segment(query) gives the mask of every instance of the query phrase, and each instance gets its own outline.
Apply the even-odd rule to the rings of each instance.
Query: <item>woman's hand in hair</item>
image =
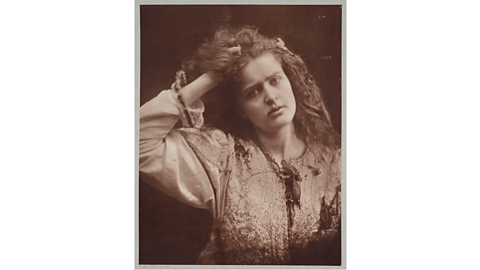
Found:
[[[240,55],[241,53],[241,47],[240,45],[236,45],[238,46],[231,47],[228,49],[227,49],[231,54],[236,55]]]
[[[236,70],[236,58],[241,55],[241,45],[235,45],[230,47],[220,46],[214,43],[206,43],[199,49],[198,54],[199,59],[205,59],[199,61],[200,70],[203,70],[203,74],[181,89],[180,92],[184,100],[186,106],[188,106],[222,82],[228,79]],[[192,62],[190,66],[195,66]]]

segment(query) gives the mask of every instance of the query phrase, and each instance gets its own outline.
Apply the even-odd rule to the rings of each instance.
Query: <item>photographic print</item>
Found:
[[[344,1],[315,5],[168,5],[137,2],[136,64],[138,177],[136,181],[136,268],[173,265],[256,265],[323,266],[345,269],[345,137],[345,89],[344,42],[345,20]]]

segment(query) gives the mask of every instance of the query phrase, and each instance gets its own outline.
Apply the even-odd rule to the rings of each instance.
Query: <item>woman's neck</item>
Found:
[[[270,153],[276,162],[280,164],[282,160],[287,160],[291,158],[296,158],[300,156],[304,151],[305,147],[305,143],[300,139],[296,136],[295,129],[293,123],[290,125],[288,125],[275,132],[271,133],[266,133],[260,130],[256,130],[257,136],[260,143],[265,150]]]

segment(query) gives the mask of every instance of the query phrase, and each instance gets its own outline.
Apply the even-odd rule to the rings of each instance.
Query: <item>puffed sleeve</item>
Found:
[[[179,103],[175,92],[171,90],[165,90],[140,108],[139,162],[140,178],[165,193],[191,206],[210,210],[215,217],[218,211],[217,202],[221,192],[221,180],[225,173],[224,167],[228,154],[228,141],[224,133],[218,130],[204,130],[193,128],[174,129],[175,124],[181,119],[184,109]]]

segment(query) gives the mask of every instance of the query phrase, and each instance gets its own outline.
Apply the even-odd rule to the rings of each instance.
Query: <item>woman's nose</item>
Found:
[[[270,105],[274,104],[275,100],[276,100],[277,96],[273,88],[269,86],[267,86],[264,88],[265,98],[265,103],[269,105]]]

